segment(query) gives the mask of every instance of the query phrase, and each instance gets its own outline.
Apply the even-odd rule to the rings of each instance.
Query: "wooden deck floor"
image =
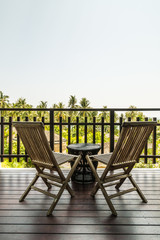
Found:
[[[89,194],[93,186],[92,184],[84,185],[70,183],[75,191],[76,195],[72,200],[67,192],[64,193],[55,210],[52,217],[46,217],[46,212],[51,203],[52,199],[32,190],[23,203],[18,202],[19,197],[23,192],[28,184],[34,176],[34,170],[14,169],[0,169],[0,240],[74,240],[93,240],[102,240],[106,239],[119,240],[147,240],[160,239],[160,169],[135,169],[133,172],[135,179],[148,200],[147,204],[143,203],[137,194],[133,192],[112,200],[118,213],[117,217],[111,216],[110,212],[101,192],[99,191],[95,199],[92,199]],[[128,185],[128,182],[125,182],[124,187]],[[109,192],[115,189],[110,187]],[[56,192],[56,187],[52,189]],[[39,185],[43,184],[39,181]]]

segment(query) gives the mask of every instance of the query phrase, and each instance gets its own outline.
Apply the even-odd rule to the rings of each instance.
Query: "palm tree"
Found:
[[[14,107],[21,108],[32,108],[32,105],[31,105],[27,103],[25,98],[20,98],[15,102]]]
[[[2,91],[0,91],[0,108],[4,108],[8,107],[9,103],[9,96],[5,95],[4,95]]]
[[[69,102],[68,103],[68,107],[71,107],[69,108],[74,109],[78,107],[77,103],[76,105],[77,101],[76,96],[70,95]],[[75,112],[74,111],[70,111],[69,114],[72,118],[72,114],[73,116]]]
[[[101,117],[104,117],[105,120],[107,116],[108,117],[107,111],[103,111]],[[107,109],[107,106],[103,106],[104,109]]]
[[[5,95],[4,95],[2,91],[0,91],[0,108],[5,108],[9,107],[9,96]],[[1,111],[1,114],[0,115],[3,116],[4,116],[5,111]]]
[[[105,122],[109,122],[110,120],[110,114],[111,113],[107,112],[107,106],[106,105],[102,107],[106,110],[102,111],[103,112],[99,114],[99,120],[101,123],[103,117]],[[104,127],[104,131],[107,132],[109,128],[110,127],[105,125]]]
[[[126,118],[131,118],[131,119],[135,118],[136,114],[136,111],[128,111],[130,112],[126,112],[125,115]],[[136,109],[136,107],[132,105],[128,108],[132,109]]]
[[[40,103],[38,106],[37,104],[37,108],[43,109],[47,108],[47,101],[40,101]],[[46,113],[46,111],[38,111],[37,113],[40,118],[44,117]]]
[[[141,121],[142,120],[146,117],[145,116],[143,113],[144,112],[132,111],[132,110],[125,113],[125,117],[127,118],[131,117],[130,118],[135,121],[137,117],[139,117]],[[132,109],[136,109],[136,107],[132,105],[128,108]]]
[[[80,100],[80,104],[81,108],[89,108],[90,103],[89,100],[85,99],[87,98],[83,98]]]
[[[27,103],[25,98],[19,98],[16,102],[12,104],[12,107],[17,108],[32,108],[32,105],[31,105]],[[20,111],[18,112],[16,111],[15,115],[20,116],[23,118],[27,116],[32,112],[28,111],[30,112],[26,111],[28,112],[24,111],[25,112]]]
[[[77,102],[76,96],[70,95],[69,102],[68,103],[68,107],[73,108],[75,108],[79,105],[76,104]]]
[[[47,108],[47,101],[40,101],[40,104],[36,106],[38,107],[36,108]]]
[[[55,111],[55,116],[57,119],[58,121],[60,117],[63,117],[61,118],[65,120],[66,118],[66,114],[67,116],[66,112],[62,111]],[[61,102],[57,103],[59,104],[52,104],[54,105],[51,107],[56,108],[62,109],[65,108],[65,105]]]
[[[85,109],[89,108],[90,103],[89,100],[85,99],[87,98],[82,98],[80,101],[80,107]],[[83,113],[79,115],[82,115],[84,117],[89,115],[89,112],[85,111],[83,112],[81,112]]]

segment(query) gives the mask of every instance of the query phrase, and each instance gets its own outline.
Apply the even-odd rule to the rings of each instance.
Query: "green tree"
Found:
[[[74,109],[78,107],[77,102],[76,96],[70,95],[69,102],[68,103],[68,107],[71,107],[69,108]],[[76,115],[76,112],[72,111],[70,111],[69,114],[70,117],[74,117],[72,116]]]
[[[103,106],[104,109],[106,109],[106,111],[103,111],[100,115],[100,116],[105,118],[103,119],[109,121],[110,115],[109,117],[109,112],[107,112],[107,106]]]
[[[0,107],[3,108],[7,108],[9,104],[9,96],[5,95],[4,95],[2,91],[0,91]]]
[[[16,102],[12,104],[12,107],[15,108],[25,108],[23,109],[28,108],[32,108],[32,105],[28,104],[25,98],[19,98]],[[31,113],[31,111],[23,111],[25,112],[21,111],[14,111],[12,116],[18,116],[24,118],[30,115]]]
[[[57,120],[58,122],[59,120],[59,119],[61,116],[64,121],[65,119],[66,121],[67,113],[63,111],[55,111],[55,117]],[[58,104],[53,104],[53,106],[51,107],[61,109],[65,108],[65,104],[64,106],[63,102],[59,102]]]
[[[9,96],[5,95],[4,95],[2,91],[0,91],[0,108],[5,108],[9,107]],[[6,111],[1,111],[1,115],[0,113],[1,116],[5,116],[7,114]]]
[[[15,102],[14,107],[19,108],[32,108],[32,105],[28,104],[25,98],[20,98]]]
[[[36,108],[43,108],[41,109],[46,108],[47,108],[47,101],[40,101],[40,104],[36,106],[38,107]]]
[[[68,107],[73,108],[77,108],[78,107],[77,102],[76,96],[74,95],[75,96],[71,95],[70,96],[68,104]]]
[[[89,100],[85,99],[87,98],[83,98],[80,100],[80,104],[81,108],[89,108],[90,103]]]
[[[136,121],[136,118],[139,117],[141,121],[144,120],[145,116],[143,113],[144,112],[132,111],[132,110],[125,113],[125,118],[128,119],[130,117],[132,121]],[[136,109],[136,107],[132,105],[128,108],[132,109]]]
[[[86,109],[90,108],[90,104],[89,100],[85,99],[87,98],[82,98],[80,101],[80,107],[84,109]],[[85,111],[84,110],[81,114],[80,112],[80,116],[87,117],[85,116],[90,116],[89,112]]]
[[[47,101],[40,101],[40,103],[41,104],[37,105],[37,108],[43,109],[47,108]],[[45,117],[46,113],[46,111],[38,111],[37,113],[39,117],[40,118]]]

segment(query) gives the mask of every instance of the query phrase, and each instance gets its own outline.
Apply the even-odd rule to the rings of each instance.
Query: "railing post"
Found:
[[[153,132],[153,145],[152,152],[153,150],[153,155],[156,155],[156,127],[155,125]],[[156,158],[153,158],[153,164],[157,163],[156,162]],[[153,118],[153,121],[157,121],[157,118]]]
[[[25,121],[27,122],[29,120],[28,115],[26,118],[25,116]],[[27,162],[28,161],[28,157],[27,156],[25,158],[25,162]],[[26,149],[25,151],[26,156],[27,155]]]
[[[60,148],[60,152],[62,152],[62,117],[60,117],[59,121],[60,119],[59,125],[60,123],[59,128],[59,136]]]
[[[95,132],[96,126],[95,128],[96,121],[96,117],[93,117],[93,141],[94,145],[96,141],[95,140],[95,134],[96,130]]]
[[[54,151],[54,110],[50,110],[50,146],[53,151]]]
[[[4,117],[1,117],[1,155],[5,154],[4,153]],[[3,162],[3,156],[1,156],[1,162]]]
[[[110,152],[113,152],[114,148],[114,110],[111,110],[110,113]]]
[[[76,117],[76,143],[79,143],[79,117]]]
[[[43,116],[41,120],[44,125],[45,122],[45,118]]]
[[[121,116],[119,119],[120,129],[119,127],[120,130],[120,134],[122,130],[122,128],[123,118]]]
[[[87,117],[85,117],[85,143],[87,143]]]
[[[145,154],[147,157],[148,152],[148,140],[147,142],[144,149],[144,156]],[[144,159],[145,164],[147,164],[148,160],[148,159],[146,156]],[[148,117],[147,118],[146,116],[145,121],[148,121]]]
[[[9,155],[13,154],[12,153],[12,117],[9,117]],[[12,160],[11,156],[10,158],[9,156],[9,162],[13,161]]]
[[[102,117],[101,120],[101,153],[104,153],[104,117]]]
[[[71,119],[72,118],[68,117],[68,146],[70,143],[71,137],[70,139],[71,135],[71,124],[70,126]]]
[[[18,133],[17,135],[17,152],[18,156],[20,153],[20,139]],[[20,159],[21,158],[17,157],[17,162],[21,161],[20,160]],[[17,121],[20,121],[20,117],[17,117]]]

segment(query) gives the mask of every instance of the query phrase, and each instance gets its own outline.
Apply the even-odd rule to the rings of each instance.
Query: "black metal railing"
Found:
[[[32,108],[30,109],[16,108],[1,109],[0,110],[1,115],[0,120],[0,138],[1,142],[0,147],[0,158],[2,163],[5,158],[8,158],[11,162],[13,158],[17,158],[18,162],[23,157],[27,162],[28,157],[27,153],[22,148],[22,144],[18,136],[13,128],[12,121],[43,121],[45,128],[49,133],[49,140],[52,150],[55,150],[56,141],[55,140],[55,133],[57,134],[59,139],[58,144],[58,149],[55,151],[63,152],[63,142],[65,139],[65,144],[84,142],[99,143],[101,146],[101,153],[113,151],[119,134],[121,130],[122,121],[132,121],[131,117],[128,117],[120,116],[120,113],[133,112],[139,111],[145,113],[145,112],[156,113],[160,113],[160,109],[143,108],[139,109],[122,108],[112,109],[103,108],[81,109],[49,109],[51,108],[43,109]],[[148,163],[148,159],[152,159],[154,164],[159,157],[160,159],[159,148],[160,135],[159,122],[153,132],[148,143],[147,143],[141,156],[142,159],[144,159],[144,163]],[[148,121],[152,120],[157,121],[157,117],[145,117],[136,117],[136,121]],[[106,149],[106,142],[108,147]]]

